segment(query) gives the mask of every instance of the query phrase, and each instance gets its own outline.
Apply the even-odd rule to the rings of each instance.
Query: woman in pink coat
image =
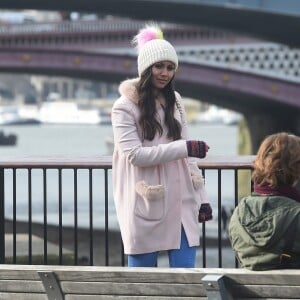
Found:
[[[212,218],[211,209],[208,203],[201,173],[197,166],[197,158],[204,158],[209,147],[204,141],[187,140],[187,127],[185,110],[179,94],[174,91],[172,83],[178,64],[178,58],[175,50],[171,44],[164,39],[161,30],[155,25],[149,25],[140,31],[133,41],[137,44],[138,52],[138,78],[124,81],[119,87],[120,97],[114,104],[112,111],[112,121],[114,138],[113,169],[113,186],[115,205],[125,252],[128,256],[128,266],[139,267],[153,267],[157,265],[157,258],[159,251],[168,250],[170,267],[195,267],[196,248],[199,244],[200,236],[199,221],[207,220]],[[203,212],[200,218],[199,211],[200,205]]]

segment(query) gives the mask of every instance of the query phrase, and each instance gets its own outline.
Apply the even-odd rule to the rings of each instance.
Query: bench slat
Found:
[[[84,271],[73,272],[55,271],[57,277],[62,281],[75,281],[96,282],[94,281],[103,282],[114,282],[141,283],[148,282],[146,283],[157,282],[162,283],[195,284],[202,284],[201,280],[202,276],[197,273],[189,273],[185,274],[164,272],[162,273],[152,273],[139,271],[135,273],[131,272],[122,272],[106,271],[102,272],[92,271],[94,272]]]
[[[23,280],[40,281],[40,278],[38,274],[37,275],[37,270],[12,270],[8,269],[8,271],[5,267],[3,270],[1,265],[0,270],[0,280]]]
[[[69,267],[65,268],[62,266],[36,266],[36,268],[26,268],[19,270],[15,270],[10,267],[0,268],[0,279],[7,279],[16,280],[20,279],[24,280],[35,280],[40,281],[40,278],[36,271],[54,271],[57,277],[61,281],[74,281],[97,282],[130,282],[135,283],[152,282],[169,283],[188,284],[192,283],[198,284],[202,284],[201,280],[204,275],[194,270],[184,269],[180,270],[162,269],[161,268],[148,270],[143,268],[138,268],[138,270],[134,270],[134,268],[112,267],[89,267],[83,266],[79,268],[75,267],[73,269]]]
[[[260,284],[262,285],[237,285],[233,286],[232,291],[234,298],[239,297],[251,298],[256,297],[264,298],[271,297],[275,299],[299,299],[300,297],[300,286],[287,286],[282,285],[278,286],[271,286]]]
[[[138,296],[118,296],[116,299],[116,296],[104,295],[83,295],[85,296],[79,295],[66,295],[64,300],[117,300],[115,299],[122,300],[145,300],[145,296],[142,295]],[[207,297],[177,297],[175,296],[171,298],[173,300],[207,300]],[[147,300],[170,300],[169,296],[165,297],[159,296],[147,296]]]
[[[103,283],[71,282],[61,282],[61,287],[63,292],[69,294],[94,294],[121,295],[125,295],[166,296],[194,296],[192,297],[201,296],[205,296],[206,292],[203,285],[197,284],[175,284],[167,283],[169,284],[153,283],[116,283],[112,282],[108,283],[107,282]]]
[[[284,270],[288,273],[284,274],[273,274],[262,272],[259,273],[255,272],[252,275],[251,273],[243,274],[242,273],[238,275],[234,274],[227,274],[225,273],[227,278],[230,279],[236,284],[247,285],[245,284],[254,285],[261,285],[259,284],[268,285],[275,285],[273,286],[282,285],[299,286],[300,284],[300,275],[299,271],[297,275],[293,274],[289,274],[289,270]]]
[[[45,290],[41,281],[37,281],[19,280],[2,280],[0,284],[0,292],[16,292],[39,293],[43,293],[46,291]]]
[[[265,297],[254,298],[250,297],[252,298],[244,298],[244,297],[242,298],[238,297],[234,300],[263,300],[261,299],[266,300],[278,300],[278,298],[269,298],[271,297],[263,298]],[[286,299],[285,297],[284,299]]]
[[[46,294],[37,294],[19,293],[1,293],[0,291],[0,299],[3,300],[40,300],[48,300],[48,298]]]

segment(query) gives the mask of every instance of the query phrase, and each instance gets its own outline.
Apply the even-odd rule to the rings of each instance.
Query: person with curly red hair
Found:
[[[239,261],[242,267],[254,270],[262,270],[284,268],[300,268],[300,194],[296,187],[300,177],[300,137],[286,132],[281,132],[266,137],[259,149],[254,164],[254,170],[252,174],[252,178],[254,183],[254,193],[242,199],[234,211],[229,224],[229,234],[232,246]]]

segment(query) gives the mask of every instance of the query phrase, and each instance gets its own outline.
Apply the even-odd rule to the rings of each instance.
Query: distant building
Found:
[[[0,24],[21,24],[28,23],[43,22],[47,22],[60,21],[61,17],[60,13],[56,12],[47,11],[47,12],[32,10],[0,10]]]
[[[0,74],[0,104],[12,104],[12,102],[17,103],[23,103],[32,104],[37,101],[38,95],[36,89],[32,84],[30,80],[30,75],[10,74]]]

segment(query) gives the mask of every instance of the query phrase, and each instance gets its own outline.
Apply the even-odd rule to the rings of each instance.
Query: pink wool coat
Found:
[[[187,128],[186,117],[180,95],[176,92],[176,97],[181,107],[181,113],[177,107],[174,114],[182,126],[182,140],[172,141],[167,137],[167,127],[163,124],[164,116],[164,109],[157,103],[158,118],[163,128],[162,136],[158,135],[151,141],[142,139],[142,133],[139,123],[140,113],[137,103],[137,97],[135,85],[138,79],[133,79],[122,82],[119,88],[121,96],[114,104],[112,110],[112,122],[114,138],[113,167],[112,171],[113,179],[113,189],[115,205],[125,251],[126,254],[138,254],[171,249],[180,249],[181,227],[183,225],[190,246],[199,246],[200,230],[198,220],[198,213],[201,203],[207,202],[202,175],[197,166],[197,159],[187,158],[186,135]]]

